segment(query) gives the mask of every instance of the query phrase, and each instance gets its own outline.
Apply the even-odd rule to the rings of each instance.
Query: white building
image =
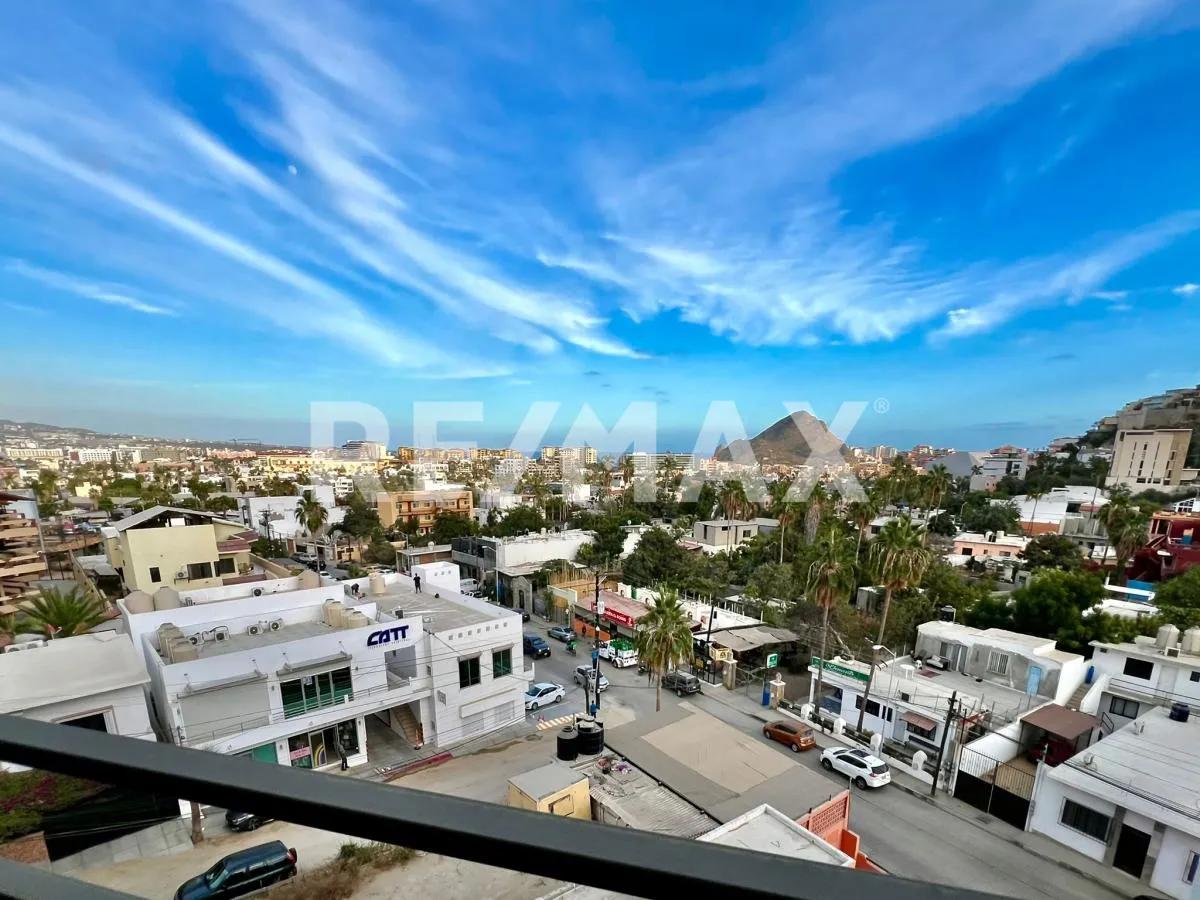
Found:
[[[243,522],[263,535],[278,539],[294,539],[308,533],[297,517],[297,507],[301,500],[300,496],[240,496],[238,502]],[[345,510],[337,506],[335,500],[335,487],[330,485],[311,485],[302,487],[306,491],[311,491],[320,504],[327,509],[328,517],[327,531],[344,520]]]
[[[561,532],[553,531],[504,538],[483,536],[456,537],[452,542],[454,562],[468,568],[470,577],[479,578],[495,569],[514,569],[525,566],[534,566],[554,560],[574,561],[581,547],[594,541],[594,533],[581,529],[572,529]]]
[[[1062,531],[1062,523],[1067,517],[1095,511],[1108,502],[1106,491],[1093,485],[1071,485],[1051,490],[1037,498],[1021,495],[1011,498],[1011,502],[1016,506],[1022,526],[1031,534],[1055,533]]]
[[[759,526],[753,522],[739,520],[723,519],[696,522],[693,527],[692,542],[696,543],[706,553],[711,554],[734,549],[759,533]]]
[[[984,455],[979,474],[971,474],[970,485],[971,490],[992,490],[1001,479],[1010,476],[1019,479],[1024,479],[1029,468],[1029,456],[1023,452],[1014,451],[1002,453],[993,453]]]
[[[520,615],[458,593],[458,568],[447,562],[416,567],[424,592],[417,594],[408,575],[389,575],[270,593],[271,582],[253,586],[253,593],[230,597],[235,588],[190,592],[177,608],[155,609],[132,597],[120,602],[126,628],[145,657],[160,726],[177,744],[307,768],[339,765],[339,749],[345,748],[351,766],[369,761],[369,731],[389,728],[412,746],[445,747],[523,719],[523,694],[530,676],[523,667]],[[310,584],[316,579],[301,577],[295,584]]]
[[[1169,625],[1161,627],[1156,637],[1139,637],[1128,643],[1091,642],[1095,649],[1088,674],[1089,690],[1080,703],[1080,710],[1099,716],[1103,735],[1117,730],[1142,714],[1150,707],[1179,701],[1200,705],[1200,629],[1188,629],[1180,642],[1178,628]]]
[[[1174,720],[1165,708],[1151,708],[1131,723],[1054,768],[1039,765],[1029,827],[1098,862],[1107,864],[1167,895],[1182,900],[1195,896],[1194,886],[1200,873],[1200,774],[1196,767],[1196,749],[1200,744],[1200,723],[1193,715]]]
[[[0,714],[11,714],[42,721],[70,725],[138,739],[155,740],[147,708],[145,689],[150,680],[140,656],[127,635],[107,631],[47,641],[41,640],[11,644],[0,656]],[[0,761],[0,768],[20,768]]]

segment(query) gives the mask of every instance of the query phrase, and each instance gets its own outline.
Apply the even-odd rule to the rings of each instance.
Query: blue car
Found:
[[[523,648],[525,654],[535,659],[551,656],[551,649],[548,643],[542,637],[527,634],[523,636]]]

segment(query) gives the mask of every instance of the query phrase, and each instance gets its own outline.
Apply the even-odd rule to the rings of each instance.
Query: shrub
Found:
[[[354,895],[369,870],[381,871],[406,864],[418,854],[410,848],[380,843],[363,844],[348,842],[340,846],[337,856],[329,862],[270,890],[267,895],[274,900],[347,900]]]

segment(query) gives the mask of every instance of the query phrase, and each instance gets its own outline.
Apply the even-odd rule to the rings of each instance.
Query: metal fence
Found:
[[[262,815],[363,839],[404,845],[419,850],[645,897],[722,896],[733,898],[826,898],[852,896],[864,900],[955,900],[990,896],[973,891],[838,867],[802,859],[651,833],[279,765],[273,766],[218,754],[103,734],[11,716],[0,716],[0,759],[234,809],[252,809]],[[20,898],[117,896],[81,883],[0,861],[0,892]]]
[[[966,747],[961,750],[954,790],[955,797],[1016,827],[1024,830],[1028,816],[1033,791],[1035,776],[1023,763],[1023,758],[1019,757],[1009,760],[1000,760]]]

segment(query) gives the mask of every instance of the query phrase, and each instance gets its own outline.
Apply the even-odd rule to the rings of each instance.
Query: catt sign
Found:
[[[409,628],[409,624],[403,624],[388,628],[377,630],[370,633],[367,639],[367,646],[372,647],[380,645],[402,642],[407,640]]]

